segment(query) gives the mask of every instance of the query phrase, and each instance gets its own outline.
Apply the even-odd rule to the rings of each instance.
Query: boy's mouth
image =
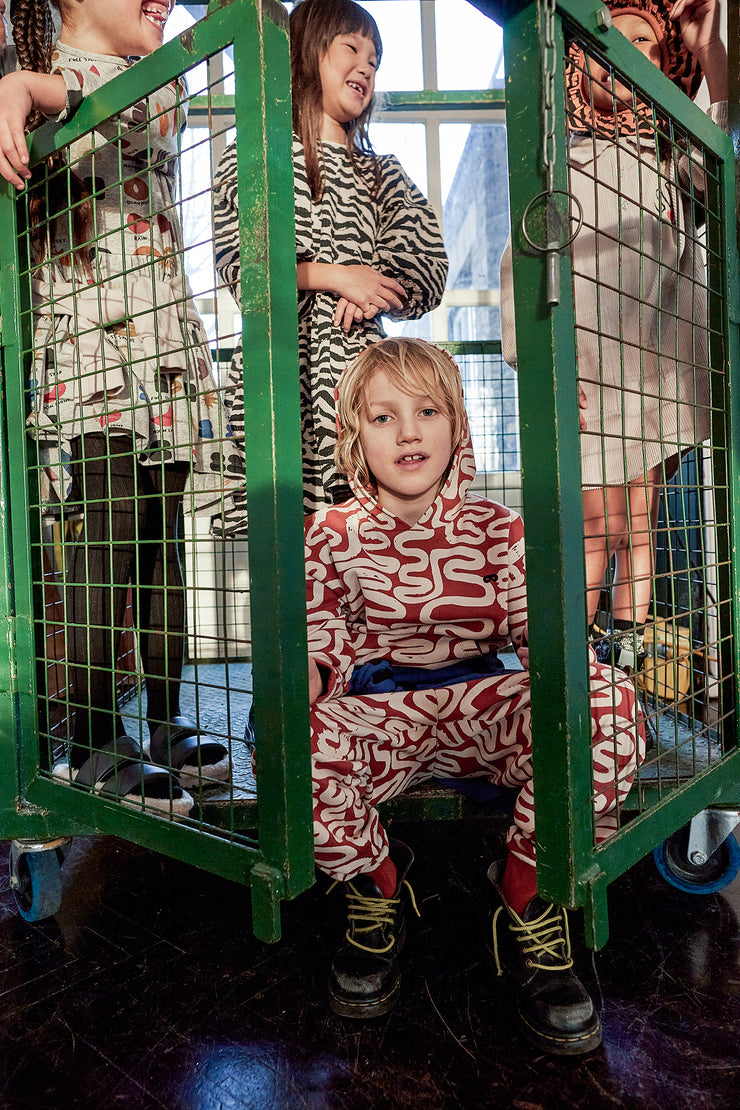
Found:
[[[413,453],[401,456],[397,461],[399,463],[411,463],[424,461],[428,456],[423,453]]]

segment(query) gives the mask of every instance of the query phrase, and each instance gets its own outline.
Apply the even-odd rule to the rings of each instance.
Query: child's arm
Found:
[[[340,326],[347,332],[355,320],[370,319],[378,314],[402,309],[405,297],[404,289],[395,279],[370,266],[360,265],[344,265],[306,261],[298,261],[297,266],[298,289],[305,291],[328,291],[336,294],[339,299],[333,323]]]
[[[23,188],[24,183],[31,175],[27,164],[29,159],[25,133],[25,123],[32,110],[36,109],[49,116],[58,115],[65,107],[66,93],[65,83],[59,75],[40,74],[22,70],[7,75],[0,80],[0,175],[19,189]]]
[[[507,542],[508,564],[507,578],[508,582],[506,604],[508,615],[508,632],[522,664],[527,670],[529,661],[528,644],[528,630],[526,600],[526,583],[524,529],[522,519],[518,514],[511,512]]]
[[[321,520],[321,513],[307,519],[305,530],[306,597],[309,662],[309,695],[311,703],[319,696],[339,697],[348,689],[355,661],[355,643],[348,624],[349,602],[344,582],[334,560],[330,535],[335,536],[337,531],[327,532]]]
[[[711,103],[726,101],[728,96],[727,53],[720,36],[720,7],[719,0],[676,0],[671,10],[671,19],[678,20],[685,47],[700,64],[707,82]]]
[[[382,169],[382,184],[377,197],[378,219],[373,264],[389,275],[393,275],[401,285],[404,293],[402,308],[389,313],[395,319],[415,319],[437,307],[444,293],[448,268],[448,262],[440,229],[431,204],[404,171],[398,160],[391,154],[380,158]]]

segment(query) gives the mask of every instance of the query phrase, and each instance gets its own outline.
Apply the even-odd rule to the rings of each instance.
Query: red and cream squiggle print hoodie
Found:
[[[496,651],[511,642],[518,646],[526,625],[523,525],[518,513],[469,492],[476,470],[467,425],[461,442],[453,454],[449,474],[432,505],[412,526],[381,507],[372,491],[352,481],[354,500],[321,510],[308,519],[306,531],[307,596],[309,652],[328,675],[326,694],[334,698],[347,692],[354,667],[380,659],[404,666],[437,668],[461,659]]]

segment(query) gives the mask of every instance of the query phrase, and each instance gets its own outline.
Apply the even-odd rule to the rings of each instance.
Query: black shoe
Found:
[[[647,656],[644,641],[644,627],[635,627],[624,630],[620,629],[604,630],[594,624],[591,632],[590,643],[600,663],[618,668],[629,676],[633,675],[637,678],[642,670]]]
[[[554,904],[545,902],[537,896],[530,900],[521,918],[506,902],[499,886],[507,862],[501,859],[490,866],[488,876],[502,899],[502,904],[495,912],[492,925],[494,957],[499,975],[507,973],[511,979],[516,997],[519,1018],[525,1035],[538,1047],[550,1053],[561,1055],[582,1055],[597,1048],[602,1040],[601,1022],[588,993],[573,971],[566,910]]]
[[[590,646],[592,647],[599,663],[608,665],[612,663],[612,642],[610,632],[594,624],[589,639]]]
[[[386,900],[370,876],[360,875],[344,884],[347,901],[348,926],[344,940],[333,959],[329,983],[329,1000],[331,1009],[341,1016],[353,1018],[369,1018],[385,1014],[396,1004],[400,991],[400,977],[399,955],[405,941],[405,925],[401,894],[406,875],[414,859],[413,852],[403,842],[391,840],[391,857],[397,868],[397,886],[392,898]]]

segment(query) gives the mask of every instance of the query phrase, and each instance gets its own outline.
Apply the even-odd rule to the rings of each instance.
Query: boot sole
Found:
[[[600,1019],[596,1016],[594,1026],[580,1034],[556,1034],[539,1029],[531,1025],[523,1014],[519,1011],[518,1015],[522,1030],[530,1043],[552,1054],[567,1056],[585,1054],[593,1051],[602,1044],[602,1028]]]
[[[330,991],[329,996],[329,1007],[335,1014],[352,1019],[367,1019],[382,1016],[391,1010],[397,1002],[400,994],[400,983],[398,983],[389,994],[384,997],[371,1001],[360,1001],[354,1002],[337,996]]]

